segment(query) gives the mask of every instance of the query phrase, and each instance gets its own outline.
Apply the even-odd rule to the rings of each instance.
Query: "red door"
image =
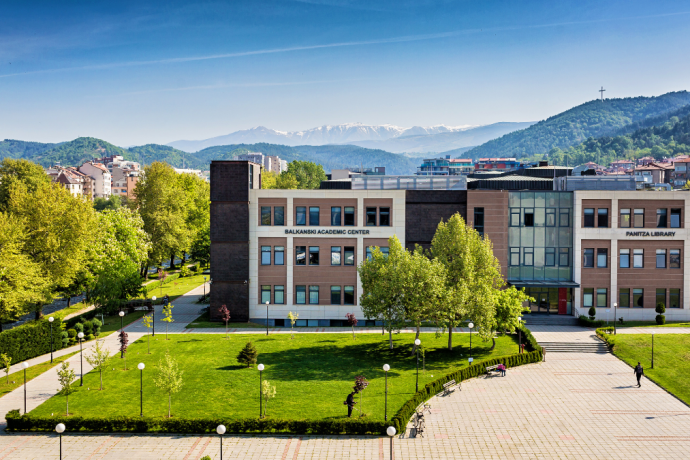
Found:
[[[563,315],[567,314],[567,288],[559,288],[558,293],[558,313],[559,315]]]

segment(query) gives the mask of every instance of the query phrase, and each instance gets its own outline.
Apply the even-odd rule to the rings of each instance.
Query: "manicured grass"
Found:
[[[654,339],[654,369],[651,368],[652,334],[621,334],[615,336],[614,354],[630,365],[636,367],[638,360],[642,365],[646,375],[675,395],[687,403],[690,403],[690,355],[690,335],[684,334],[655,334]],[[631,367],[630,372],[630,383],[637,385]]]
[[[167,293],[173,302],[178,297],[203,284],[204,280],[204,275],[201,274],[188,277],[180,278],[168,283],[164,284],[161,289],[158,282],[156,282],[146,285],[149,288],[148,297],[155,296],[159,299],[162,299]]]
[[[620,328],[631,327],[690,327],[690,322],[679,321],[667,322],[663,325],[659,325],[654,321],[626,321],[622,323],[616,323],[616,327]],[[614,326],[611,323],[610,326]]]
[[[104,323],[101,329],[101,334],[100,339],[112,332],[120,330],[121,324],[120,317],[116,315],[114,316],[104,316]],[[136,311],[126,314],[122,319],[122,323],[125,327],[142,317],[149,312],[146,311]],[[98,317],[99,321],[101,319],[100,314]]]
[[[129,371],[122,371],[122,361],[115,357],[104,377],[105,391],[98,391],[98,374],[93,372],[86,375],[84,385],[70,396],[70,412],[76,415],[101,417],[122,415],[137,416],[139,412],[139,396],[140,374],[136,369],[137,362],[144,362],[144,414],[151,416],[167,415],[167,396],[153,385],[159,361],[168,349],[184,373],[184,385],[181,392],[173,396],[172,416],[185,417],[226,417],[230,418],[259,417],[259,374],[256,368],[247,368],[237,363],[236,356],[248,341],[252,341],[259,352],[258,362],[267,366],[262,377],[276,386],[277,395],[269,404],[268,413],[270,417],[296,419],[318,419],[347,416],[347,409],[343,402],[352,388],[356,376],[363,375],[371,382],[364,394],[363,409],[371,418],[384,419],[384,363],[392,366],[389,375],[388,413],[391,417],[415,392],[415,357],[410,355],[414,334],[394,334],[394,349],[389,351],[387,337],[376,334],[358,334],[355,341],[350,334],[296,334],[293,340],[288,333],[267,336],[233,335],[227,340],[223,335],[173,334],[168,341],[158,335],[151,340],[152,355],[147,354],[146,337],[132,344],[128,350]],[[428,382],[467,365],[469,334],[454,334],[454,352],[447,351],[447,335],[437,338],[429,332],[420,337],[426,349],[426,373],[420,370],[419,381],[420,389]],[[477,360],[516,353],[518,347],[512,337],[498,337],[495,352],[489,352],[491,342],[482,342],[476,335],[473,339],[473,357]],[[41,416],[65,411],[65,397],[55,396],[31,412]]]
[[[20,387],[24,384],[24,371],[22,370],[9,374],[9,385],[8,383],[4,368],[0,374],[0,397]],[[69,358],[79,352],[74,352],[54,359],[52,365],[50,360],[27,368],[26,372],[27,382],[28,382],[61,363]]]
[[[205,312],[197,318],[191,323],[187,325],[187,328],[225,328],[225,322],[210,321],[210,317],[208,312]],[[238,323],[228,322],[228,329],[239,328],[265,328],[265,325],[258,324],[249,322],[242,322]]]

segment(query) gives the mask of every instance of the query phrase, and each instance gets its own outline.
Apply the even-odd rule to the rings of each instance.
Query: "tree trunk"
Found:
[[[415,341],[419,338],[420,334],[420,327],[418,324],[416,327],[416,332]],[[415,344],[414,343],[411,355],[413,357],[417,350],[417,345]]]
[[[100,372],[100,389],[102,392],[103,388],[102,373],[102,369]]]
[[[68,395],[66,395],[66,415],[69,416],[69,406]]]
[[[389,349],[393,350],[392,333],[392,326],[393,325],[389,324]]]
[[[170,263],[170,270],[171,270],[175,268],[174,263],[175,254],[171,254]]]
[[[454,323],[451,321],[449,325],[449,332],[448,347],[449,351],[452,351],[453,347],[452,342],[452,335],[453,331]]]
[[[3,328],[2,325],[3,327],[1,320],[0,323],[0,332],[3,332]]]
[[[495,337],[492,337],[492,348],[491,346],[490,351],[493,351],[495,348],[496,344]]]
[[[68,294],[67,299],[67,308],[69,308],[71,304],[71,295]]]

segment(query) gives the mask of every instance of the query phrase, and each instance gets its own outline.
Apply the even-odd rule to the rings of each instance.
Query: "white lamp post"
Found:
[[[416,392],[418,392],[418,387],[419,367],[419,361],[418,357],[419,353],[419,347],[421,344],[421,340],[419,339],[415,339],[414,344],[415,344],[416,354],[416,365],[417,369],[416,376]]]
[[[474,325],[471,321],[468,325],[470,332],[469,330],[470,338],[470,350],[469,354],[471,358],[472,355],[472,329],[474,326]]]
[[[383,369],[385,373],[385,397],[384,416],[384,420],[387,421],[387,374],[390,369],[390,367],[388,364],[384,364]]]
[[[80,386],[83,386],[83,349],[82,340],[84,336],[83,332],[79,332],[77,335],[80,345]]]
[[[260,418],[262,418],[263,417],[262,402],[261,385],[262,387],[262,372],[264,369],[264,365],[262,364],[258,364],[257,369],[259,370],[260,376],[259,396],[260,398]]]
[[[121,320],[121,329],[123,329],[123,318],[125,314],[124,311],[119,311],[118,315],[120,316]]]
[[[56,426],[55,431],[59,434],[60,444],[60,460],[62,460],[62,434],[65,430],[65,425],[61,423],[60,423]]]
[[[220,460],[222,460],[223,456],[222,451],[222,436],[226,431],[226,427],[223,425],[219,425],[216,430],[219,435],[220,439]]]
[[[614,325],[614,335],[616,335],[616,330],[617,312],[617,303],[614,302],[613,307],[614,305],[614,321],[613,319]]]
[[[24,372],[24,414],[28,413],[27,412],[27,397],[26,376],[26,369],[29,367],[27,362],[22,362],[21,366]]]
[[[387,434],[390,438],[390,459],[393,460],[393,437],[395,436],[396,432],[396,431],[395,427],[391,426],[389,426],[386,431]]]
[[[269,302],[267,301],[265,302],[266,306],[267,315],[266,319],[267,323],[266,324],[266,334],[268,337],[269,333]]]
[[[145,363],[139,363],[137,367],[140,371],[140,416],[143,417],[143,371],[145,367]]]
[[[54,317],[50,316],[48,320],[49,320],[50,325],[51,337],[51,363],[53,363],[53,351],[54,347],[53,342],[53,329],[52,325],[54,321]]]

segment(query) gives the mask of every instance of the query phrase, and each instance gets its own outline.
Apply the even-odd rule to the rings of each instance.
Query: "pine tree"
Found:
[[[237,361],[242,364],[246,364],[248,368],[257,363],[258,352],[252,342],[248,342],[245,346],[240,352],[237,357]]]

